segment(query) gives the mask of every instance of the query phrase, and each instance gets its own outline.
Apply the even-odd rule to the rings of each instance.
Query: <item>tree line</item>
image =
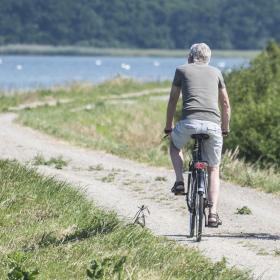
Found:
[[[0,0],[0,45],[11,44],[40,44],[63,45],[73,45],[103,47],[159,48],[172,49],[189,47],[193,42],[203,41],[209,44],[214,49],[256,49],[263,48],[270,39],[280,40],[278,29],[280,25],[280,0],[272,0],[268,2],[264,0],[181,0],[112,0],[108,1],[96,0]]]

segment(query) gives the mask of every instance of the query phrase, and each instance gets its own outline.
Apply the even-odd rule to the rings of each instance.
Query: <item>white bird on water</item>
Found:
[[[156,67],[160,66],[160,62],[159,61],[155,61],[154,60],[153,65]]]
[[[221,68],[225,68],[226,64],[224,61],[222,61],[218,63],[218,67]]]
[[[0,64],[4,63],[3,62],[3,61],[0,57]]]
[[[101,66],[102,65],[102,61],[99,59],[98,58],[95,62],[95,63],[97,66]]]
[[[130,70],[131,66],[129,64],[123,63],[121,64],[121,68],[122,68],[126,70]]]
[[[22,70],[23,66],[19,64],[19,65],[16,66],[17,71],[18,70]]]

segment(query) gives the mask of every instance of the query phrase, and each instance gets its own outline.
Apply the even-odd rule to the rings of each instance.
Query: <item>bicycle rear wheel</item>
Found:
[[[190,236],[191,238],[194,237],[195,232],[196,218],[196,198],[197,194],[196,181],[196,176],[193,174],[191,174],[188,179],[189,184],[190,188],[190,198],[186,198],[189,199],[189,203],[190,209],[189,207],[190,217]]]
[[[194,208],[190,214],[190,237],[194,237],[195,230],[196,220],[196,215],[195,210]]]
[[[195,213],[196,211],[196,219],[195,217],[196,223],[196,241],[199,242],[201,241],[202,233],[203,222],[204,212],[204,198],[202,193],[198,193],[196,197],[196,208]]]

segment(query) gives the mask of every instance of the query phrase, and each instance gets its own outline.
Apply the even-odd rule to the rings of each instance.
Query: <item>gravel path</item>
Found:
[[[223,182],[221,194],[220,213],[224,225],[216,229],[205,229],[202,243],[197,243],[187,237],[188,229],[188,215],[183,197],[173,197],[169,191],[174,177],[171,171],[163,168],[150,167],[101,152],[92,151],[76,147],[33,130],[13,123],[17,115],[10,113],[0,115],[0,158],[16,159],[24,163],[29,162],[39,153],[46,158],[61,156],[70,162],[67,166],[60,170],[50,166],[41,166],[37,169],[45,175],[54,175],[61,179],[72,183],[79,188],[85,190],[89,198],[93,199],[97,204],[108,209],[114,209],[122,218],[131,219],[142,204],[147,205],[151,213],[146,220],[147,226],[158,235],[163,235],[176,240],[182,244],[199,248],[204,254],[214,260],[220,260],[224,256],[230,265],[246,270],[251,269],[256,279],[280,279],[280,198],[273,195],[257,192],[251,189],[244,188]],[[237,208],[247,205],[252,211],[252,215],[239,215],[235,214]]]

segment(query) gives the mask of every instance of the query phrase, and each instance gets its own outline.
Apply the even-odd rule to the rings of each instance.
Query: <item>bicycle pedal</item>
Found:
[[[179,193],[174,193],[175,196],[185,196],[187,194],[184,192],[177,192]]]
[[[210,208],[213,207],[213,203],[212,202],[208,202],[207,206]]]

